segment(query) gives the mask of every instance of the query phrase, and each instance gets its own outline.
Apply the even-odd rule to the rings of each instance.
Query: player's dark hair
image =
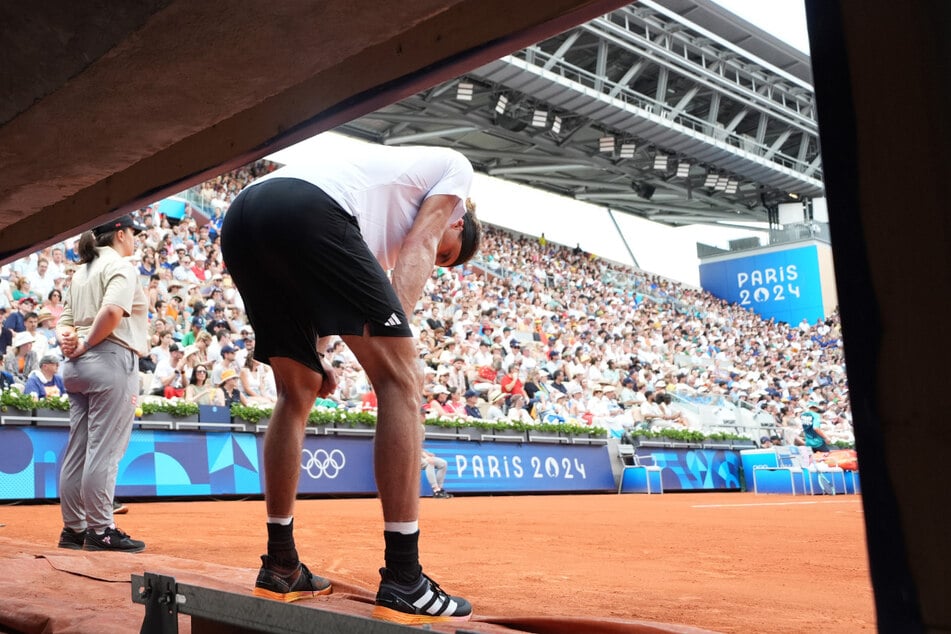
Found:
[[[452,267],[462,264],[470,260],[478,251],[481,245],[482,229],[481,224],[476,216],[475,205],[470,199],[466,199],[465,204],[467,210],[463,218],[463,227],[460,238],[461,240],[461,248],[458,258],[449,266]]]

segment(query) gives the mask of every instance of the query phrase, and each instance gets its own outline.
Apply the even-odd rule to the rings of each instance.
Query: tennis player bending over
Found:
[[[368,146],[349,156],[336,153],[303,166],[285,167],[248,185],[231,204],[221,229],[223,258],[243,299],[257,338],[255,358],[272,366],[279,395],[265,436],[264,463],[268,542],[253,594],[285,601],[331,592],[331,582],[310,572],[300,561],[293,536],[293,515],[307,417],[317,397],[330,395],[336,387],[331,364],[320,355],[331,337],[339,335],[358,358],[378,396],[374,470],[384,518],[385,561],[373,616],[410,625],[471,618],[472,607],[466,599],[449,595],[421,571],[418,550],[419,463],[421,443],[419,417],[422,376],[408,319],[435,265],[451,267],[468,261],[478,251],[482,230],[468,197],[473,171],[467,159],[456,151],[441,148]],[[292,296],[299,302],[293,311],[282,310]]]

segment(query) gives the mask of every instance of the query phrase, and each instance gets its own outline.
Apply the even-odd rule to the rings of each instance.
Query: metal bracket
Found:
[[[143,576],[132,575],[132,602],[145,604],[145,616],[139,634],[178,634],[178,605],[185,602],[185,597],[177,592],[177,581],[173,577],[147,572]]]

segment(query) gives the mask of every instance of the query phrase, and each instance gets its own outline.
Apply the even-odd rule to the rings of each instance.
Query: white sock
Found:
[[[419,524],[418,521],[406,522],[384,522],[384,531],[393,532],[408,535],[418,532],[419,528]]]
[[[284,525],[285,526],[290,525],[293,520],[293,516],[285,517],[267,516],[267,523],[274,524]]]

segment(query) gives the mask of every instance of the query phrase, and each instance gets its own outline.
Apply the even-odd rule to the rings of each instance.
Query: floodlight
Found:
[[[467,82],[460,82],[457,87],[456,99],[462,101],[472,101],[474,90],[474,84]]]
[[[707,175],[703,186],[706,188],[714,188],[718,181],[719,175],[713,172],[709,172]]]
[[[553,123],[551,129],[554,134],[559,134],[562,126],[562,121],[561,117],[556,115],[553,119]]]
[[[633,143],[622,143],[620,147],[619,156],[622,158],[633,158],[635,154],[636,149],[636,145]]]
[[[682,161],[677,166],[676,176],[680,178],[686,178],[689,176],[690,168],[691,167],[689,163]]]
[[[547,110],[538,108],[534,110],[532,121],[532,127],[547,127],[548,114]]]
[[[606,135],[599,138],[599,151],[606,153],[613,153],[615,148],[615,140],[613,136]]]
[[[504,95],[500,95],[496,105],[495,110],[498,114],[503,114],[508,104],[508,98]]]
[[[669,157],[665,154],[657,153],[654,159],[653,170],[666,171],[668,167],[668,161]]]

